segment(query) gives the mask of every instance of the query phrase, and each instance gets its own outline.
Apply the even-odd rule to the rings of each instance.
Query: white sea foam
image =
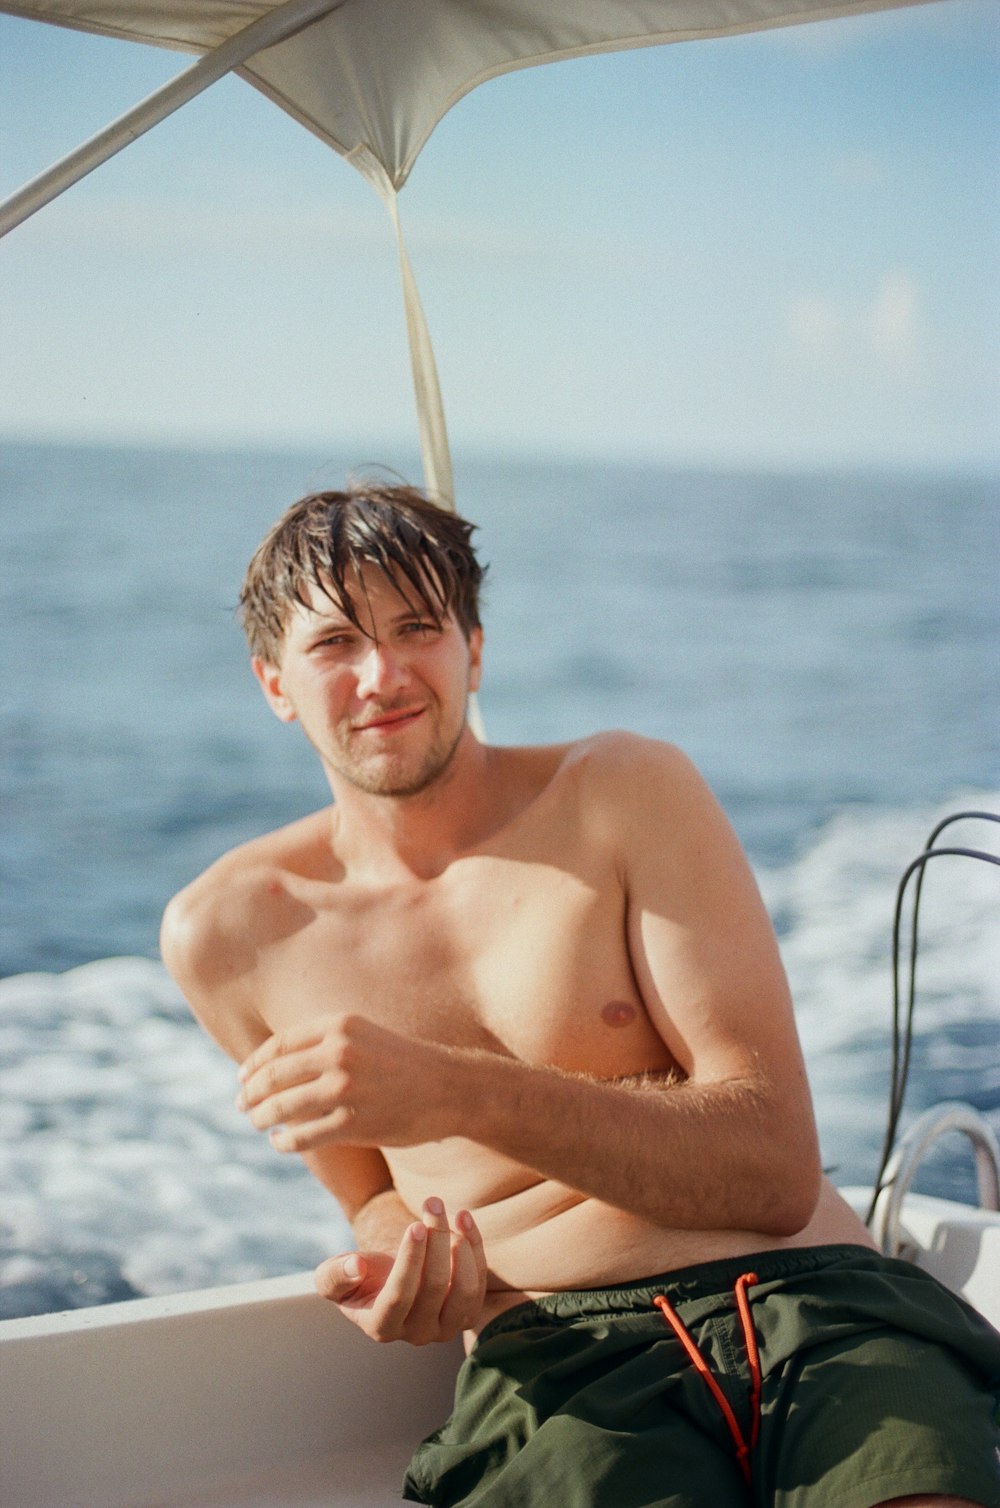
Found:
[[[74,1303],[242,1280],[267,1272],[296,1270],[350,1244],[349,1230],[336,1206],[299,1164],[283,1160],[248,1125],[232,1104],[237,1086],[234,1068],[194,1025],[185,1003],[159,962],[116,957],[80,967],[61,975],[27,974],[0,981],[0,1047],[5,1136],[0,1161],[5,1194],[0,1222],[7,1257],[0,1262],[0,1311],[10,1312]]]
[[[59,974],[25,974],[0,981],[0,1180],[5,1190],[0,1221],[0,1312],[7,1314],[234,1281],[307,1267],[351,1242],[348,1228],[335,1204],[295,1160],[282,1159],[235,1111],[235,1069],[195,1025],[180,994],[159,963],[142,958],[110,958]],[[940,815],[963,806],[1000,811],[1000,796],[959,796],[944,809],[855,808],[838,815],[789,865],[759,875],[767,901],[778,922],[816,1097],[826,1156],[854,1181],[871,1174],[884,1119],[889,1054],[890,938],[896,880]],[[952,1097],[958,1084],[1000,1125],[1000,1070],[997,1052],[1000,870],[965,860],[940,859],[927,877],[921,933],[915,1100]],[[1000,828],[984,825],[951,829],[949,842],[999,850]]]
[[[793,986],[803,1038],[812,1053],[820,1053],[854,1040],[859,1032],[887,1029],[891,996],[891,936],[897,884],[906,866],[922,852],[925,837],[942,818],[962,809],[1000,812],[1000,795],[959,794],[945,806],[905,811],[868,805],[839,813],[796,861],[778,870],[758,874],[766,902],[783,929],[782,953]],[[964,1010],[998,1019],[997,982],[1000,977],[1000,929],[997,925],[1000,873],[995,866],[942,856],[927,867],[920,915],[918,975],[919,1024],[932,1027],[946,1021],[952,1003],[960,997]],[[949,827],[936,842],[936,847],[965,847],[1000,854],[1000,824],[966,821]],[[902,952],[906,962],[909,932],[904,924]],[[906,894],[912,900],[914,879]]]
[[[897,885],[907,865],[921,853],[930,831],[946,816],[965,810],[1000,812],[1000,793],[960,793],[944,806],[905,810],[869,805],[840,812],[793,864],[759,875],[765,898],[782,931],[782,954],[789,975],[827,1158],[852,1181],[870,1179],[884,1126],[889,1073],[892,1000],[892,931]],[[913,1112],[940,1098],[969,1098],[1000,1127],[1000,1097],[996,1047],[1000,1037],[1000,926],[1000,868],[966,858],[941,856],[927,866],[918,927],[914,1062],[910,1102]],[[1000,824],[965,820],[948,828],[935,845],[1000,853]],[[906,1002],[913,878],[904,899],[901,939],[901,997]]]

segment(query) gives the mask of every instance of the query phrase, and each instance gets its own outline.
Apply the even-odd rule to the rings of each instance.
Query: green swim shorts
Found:
[[[418,1448],[403,1484],[406,1501],[479,1508],[738,1508],[869,1508],[890,1498],[919,1494],[955,1495],[990,1508],[1000,1508],[1000,1336],[975,1311],[918,1268],[851,1245],[777,1251],[702,1265],[608,1289],[557,1293],[511,1309],[487,1326],[460,1370],[452,1418]],[[653,1302],[663,1296],[674,1320]],[[746,1293],[742,1319],[736,1289]]]

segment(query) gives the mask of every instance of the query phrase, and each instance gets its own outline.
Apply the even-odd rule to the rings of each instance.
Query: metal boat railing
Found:
[[[964,1134],[972,1144],[975,1158],[979,1204],[984,1210],[1000,1211],[1000,1144],[990,1125],[974,1108],[961,1102],[945,1102],[928,1110],[911,1125],[898,1144],[886,1166],[883,1182],[870,1223],[871,1233],[885,1256],[895,1257],[902,1254],[905,1243],[901,1219],[903,1202],[918,1169],[932,1145],[946,1135],[957,1132]]]

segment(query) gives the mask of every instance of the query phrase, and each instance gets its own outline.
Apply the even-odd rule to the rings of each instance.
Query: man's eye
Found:
[[[438,631],[438,625],[431,620],[414,620],[402,626],[402,633],[419,637],[430,636]]]

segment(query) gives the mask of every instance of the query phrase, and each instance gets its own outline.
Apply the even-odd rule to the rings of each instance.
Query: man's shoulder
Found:
[[[591,770],[600,773],[624,768],[637,763],[659,764],[665,768],[680,766],[690,767],[691,762],[679,747],[673,743],[623,729],[607,729],[563,743],[507,748],[498,745],[494,752],[503,758],[508,756],[550,766],[551,772],[557,774]]]
[[[642,799],[650,790],[650,782],[667,790],[700,778],[691,761],[677,745],[625,730],[618,729],[599,732],[565,746],[561,769],[587,789],[588,796],[599,794],[616,805]]]
[[[663,872],[672,863],[684,868],[698,861],[698,854],[713,853],[732,842],[732,830],[715,794],[690,757],[676,744],[616,729],[581,740],[568,752],[566,770],[573,781],[579,829],[591,843],[600,844],[629,873],[637,862],[652,858]]]
[[[624,730],[607,730],[561,745],[510,752],[524,756],[533,775],[527,784],[537,798],[533,805],[539,819],[566,838],[572,834],[594,850],[618,856],[648,835],[651,823],[675,829],[704,799],[707,788],[691,761],[678,746]]]
[[[289,876],[307,867],[328,819],[328,808],[270,833],[258,836],[227,852],[173,897],[165,909],[161,931],[161,950],[165,963],[180,983],[199,983],[204,977],[232,971],[238,953],[257,946],[271,916],[287,901]]]

